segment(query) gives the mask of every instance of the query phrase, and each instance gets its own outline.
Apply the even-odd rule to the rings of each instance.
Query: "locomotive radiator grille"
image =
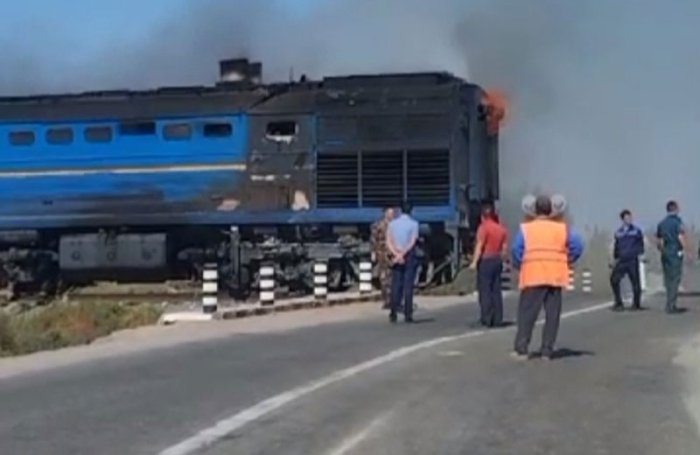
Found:
[[[317,160],[317,206],[323,208],[378,207],[397,204],[406,199],[416,206],[435,206],[448,205],[450,201],[450,157],[448,149],[433,149],[429,150],[399,150],[329,153],[319,153]]]
[[[407,199],[417,206],[436,206],[449,204],[450,192],[450,163],[448,150],[441,150],[409,151],[407,155]]]
[[[341,153],[339,154],[319,154],[317,158],[317,173],[316,180],[317,202],[318,207],[332,207],[349,208],[358,206],[358,191],[359,187],[358,170],[358,157],[356,153]]]
[[[403,151],[380,151],[376,152],[365,152],[361,154],[362,166],[362,202],[363,206],[372,207],[381,207],[388,204],[397,204],[404,198]]]

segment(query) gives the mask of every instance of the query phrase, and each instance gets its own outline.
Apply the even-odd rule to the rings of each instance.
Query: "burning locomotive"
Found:
[[[217,263],[221,286],[234,296],[243,296],[257,287],[260,264],[273,263],[280,286],[303,293],[313,287],[312,263],[327,262],[330,289],[344,289],[358,282],[358,262],[369,255],[370,224],[380,216],[382,207],[409,200],[421,225],[422,281],[427,284],[456,267],[476,228],[480,203],[499,199],[498,132],[493,123],[503,116],[481,87],[446,73],[422,73],[359,75],[263,84],[261,64],[237,59],[220,61],[221,79],[214,86],[168,87],[145,91],[107,91],[72,94],[0,98],[0,242],[1,282],[12,291],[56,293],[66,284],[77,285],[107,278],[114,281],[196,279],[205,263]]]

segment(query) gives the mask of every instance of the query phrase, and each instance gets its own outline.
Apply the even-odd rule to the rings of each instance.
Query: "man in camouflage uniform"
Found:
[[[378,266],[378,270],[381,294],[383,303],[383,308],[387,309],[390,307],[391,287],[391,271],[392,261],[391,254],[386,245],[386,237],[388,225],[394,218],[394,209],[390,207],[385,207],[382,218],[373,224],[371,230],[371,237],[373,260]]]

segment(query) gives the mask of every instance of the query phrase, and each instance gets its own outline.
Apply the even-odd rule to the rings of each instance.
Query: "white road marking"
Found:
[[[455,357],[462,356],[465,354],[461,351],[442,351],[438,353],[438,356],[445,357]]]
[[[376,418],[360,431],[343,440],[338,446],[330,451],[328,455],[345,455],[355,448],[361,443],[374,431],[380,426],[386,422],[390,414],[391,413],[386,413]]]
[[[414,352],[450,342],[478,337],[487,333],[502,333],[506,331],[512,331],[513,327],[491,332],[482,330],[469,332],[457,335],[440,337],[397,349],[381,356],[345,369],[336,371],[327,376],[269,398],[218,422],[213,426],[202,431],[162,451],[157,455],[189,455],[207,448],[236,431],[268,414],[281,408],[286,405],[318,390],[406,356]],[[610,307],[612,301],[564,313],[561,318],[568,318],[589,313]],[[539,319],[538,324],[544,322]]]

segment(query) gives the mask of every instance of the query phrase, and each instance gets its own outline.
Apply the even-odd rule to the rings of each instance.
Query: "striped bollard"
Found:
[[[259,272],[260,277],[259,288],[259,301],[261,305],[273,305],[275,302],[275,270],[274,266],[266,265],[261,265]]]
[[[592,275],[590,270],[585,268],[582,272],[582,291],[585,293],[591,293],[592,291]]]
[[[501,291],[507,291],[511,290],[512,284],[512,277],[510,265],[504,264],[502,271],[501,278]]]
[[[202,309],[204,314],[212,314],[217,311],[218,303],[218,268],[216,263],[209,263],[204,265],[202,273]]]
[[[327,285],[328,280],[327,275],[328,268],[326,262],[318,262],[314,264],[314,298],[318,300],[326,300],[328,292]]]
[[[359,288],[360,294],[365,294],[369,293],[373,290],[372,279],[372,262],[368,261],[361,261],[359,264]]]
[[[569,268],[569,276],[568,280],[567,291],[575,291],[575,272],[573,268]]]

